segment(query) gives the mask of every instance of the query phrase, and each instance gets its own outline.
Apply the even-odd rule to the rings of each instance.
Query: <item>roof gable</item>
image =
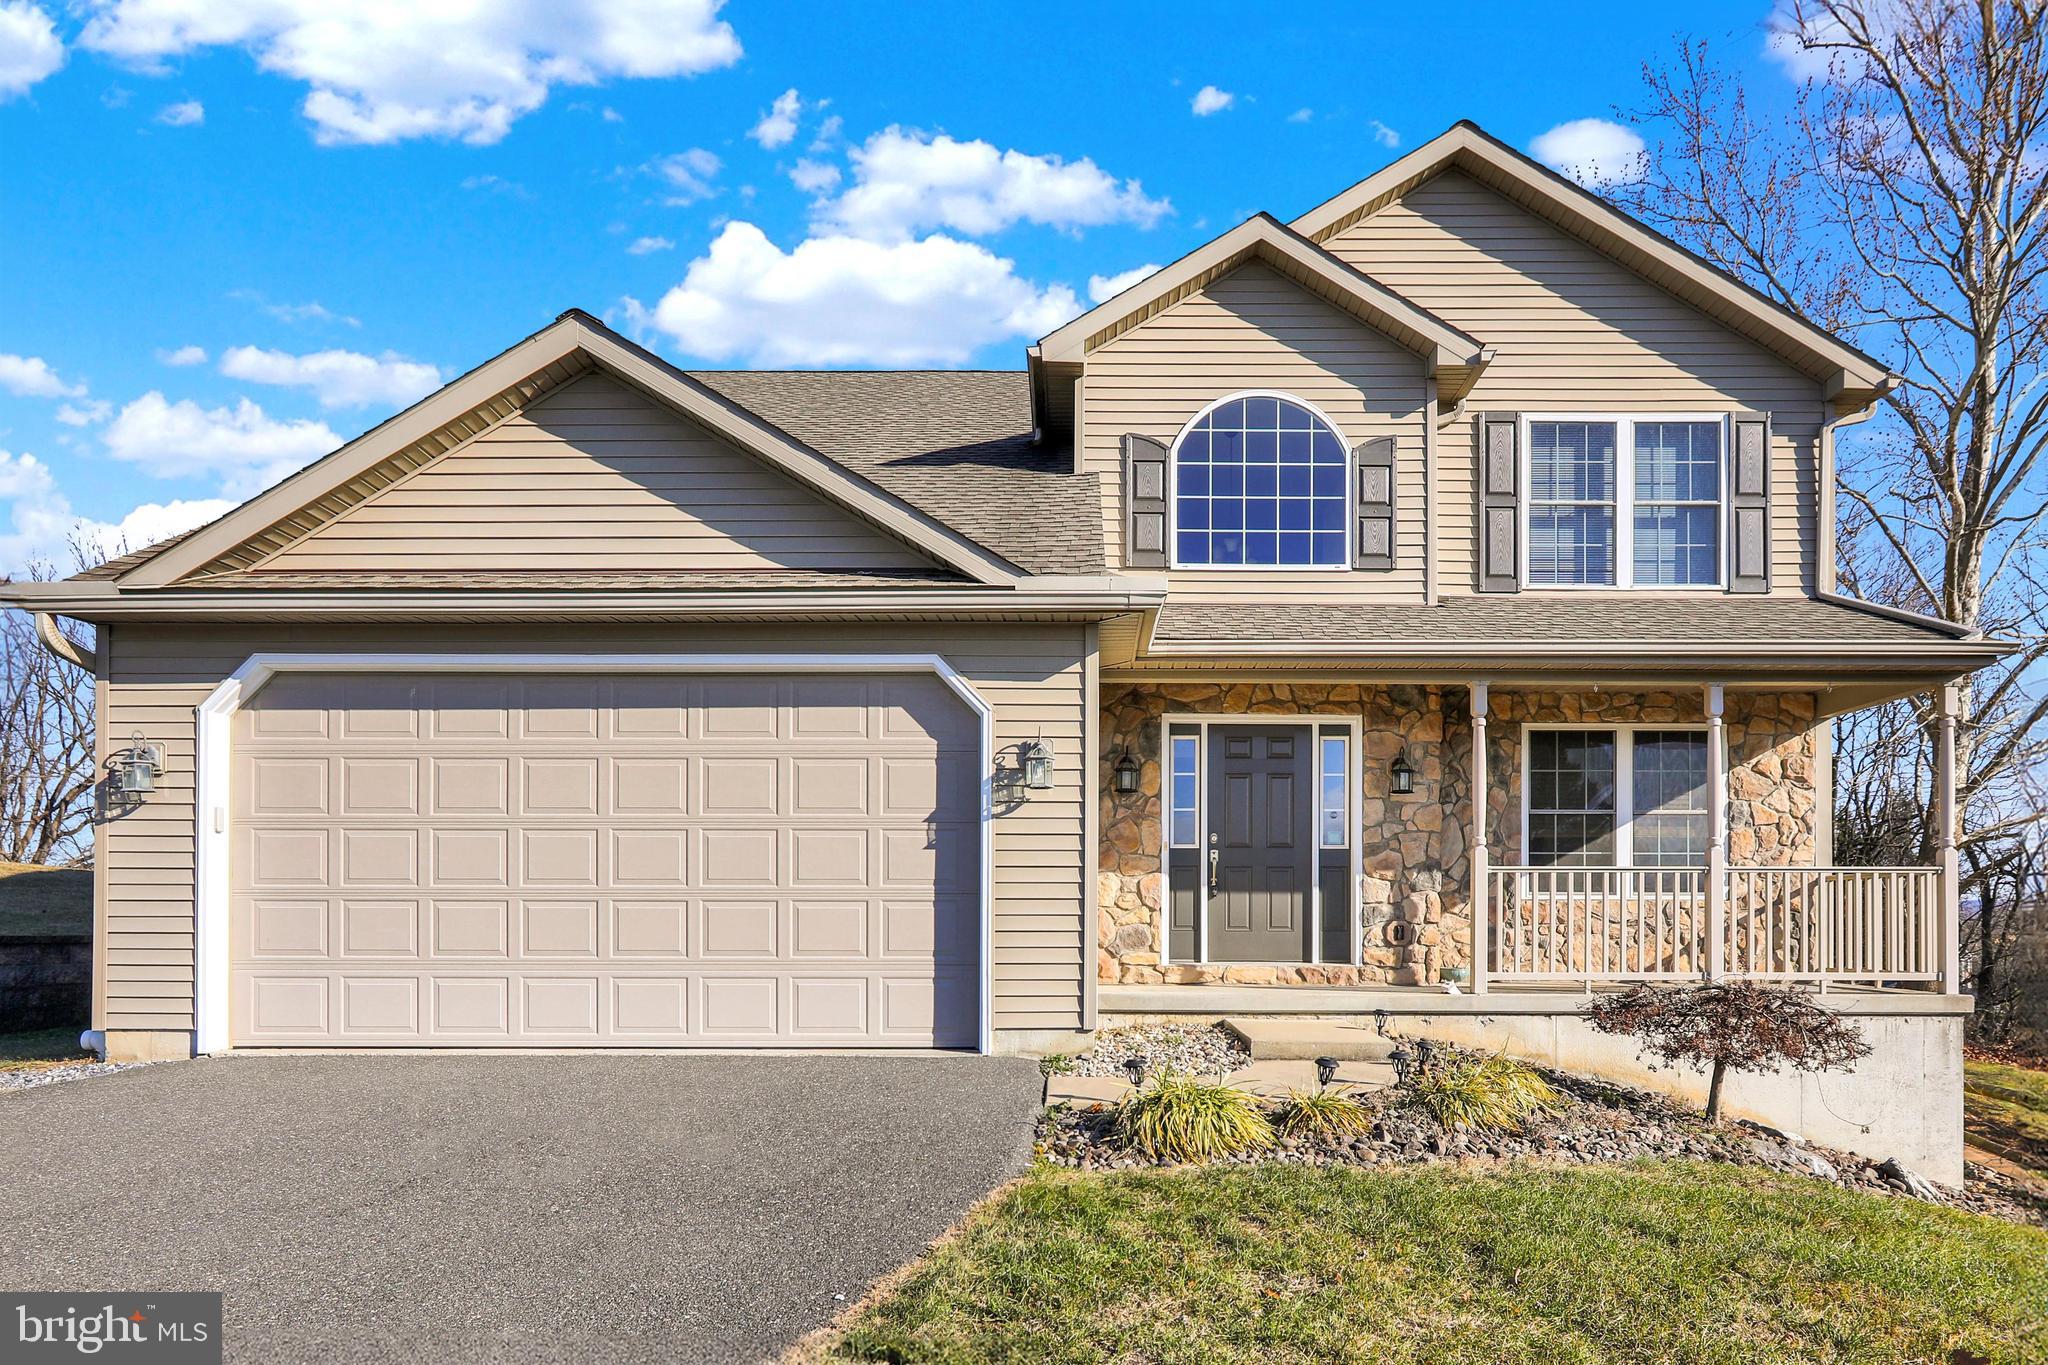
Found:
[[[1761,345],[1824,383],[1832,399],[1847,407],[1867,406],[1891,386],[1893,378],[1882,364],[1580,187],[1468,123],[1463,122],[1292,221],[1291,228],[1318,245],[1394,202],[1444,171],[1455,169],[1598,250],[1729,329]]]
[[[252,565],[255,574],[525,573],[610,574],[627,573],[936,572],[931,558],[599,368],[575,377]]]
[[[1254,260],[1267,264],[1300,287],[1364,322],[1422,358],[1426,372],[1437,377],[1440,393],[1452,401],[1468,389],[1486,363],[1487,355],[1478,341],[1262,213],[1135,284],[1041,340],[1037,358],[1049,365],[1070,364]]]
[[[1016,566],[874,483],[825,457],[705,385],[630,343],[583,312],[571,313],[201,530],[161,548],[120,574],[123,588],[163,587],[198,573],[247,571],[587,373],[601,370],[785,478],[974,581],[997,584],[1015,582]]]

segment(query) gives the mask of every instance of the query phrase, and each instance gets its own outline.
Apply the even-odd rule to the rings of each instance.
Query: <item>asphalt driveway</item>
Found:
[[[935,1237],[979,1197],[1026,1165],[1040,1081],[1034,1063],[1017,1058],[726,1056],[239,1056],[171,1064],[0,1095],[0,1290],[222,1289],[229,1359],[270,1361],[571,1360],[586,1362],[759,1359],[781,1352]]]

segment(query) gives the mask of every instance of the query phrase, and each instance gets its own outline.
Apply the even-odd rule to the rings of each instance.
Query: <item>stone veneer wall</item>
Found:
[[[1470,964],[1470,721],[1467,689],[1453,685],[1188,683],[1104,685],[1101,723],[1098,976],[1105,981],[1139,984],[1420,984],[1434,980],[1441,967]],[[1161,716],[1166,712],[1360,717],[1363,735],[1353,777],[1361,846],[1361,964],[1161,965],[1158,934],[1165,889],[1161,860]],[[1739,865],[1796,865],[1816,860],[1819,826],[1817,726],[1812,695],[1729,693],[1727,705],[1730,862]],[[1697,693],[1548,692],[1496,689],[1490,694],[1488,826],[1496,864],[1519,861],[1521,728],[1530,723],[1700,723],[1704,707]],[[1141,763],[1140,792],[1121,799],[1113,793],[1113,764],[1126,746]],[[1404,748],[1416,773],[1413,796],[1390,796],[1386,769]]]

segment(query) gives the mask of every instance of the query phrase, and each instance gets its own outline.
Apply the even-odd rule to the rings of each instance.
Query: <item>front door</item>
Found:
[[[1208,826],[1202,871],[1206,874],[1208,938],[1207,957],[1214,962],[1314,962],[1313,934],[1315,872],[1313,730],[1307,725],[1229,725],[1212,726],[1209,733]]]

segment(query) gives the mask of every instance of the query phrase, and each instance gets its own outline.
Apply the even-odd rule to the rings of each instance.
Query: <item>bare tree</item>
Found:
[[[1902,376],[1871,423],[1842,433],[1839,473],[1844,504],[1838,571],[1846,591],[2021,641],[2017,656],[1963,684],[1957,760],[1967,886],[1982,904],[1996,898],[2006,848],[2038,831],[2047,808],[2040,774],[2048,748],[2048,695],[2038,666],[2048,652],[2048,459],[2048,26],[2040,0],[1784,0],[1774,20],[1776,53],[1805,78],[1781,99],[1745,88],[1704,42],[1685,41],[1671,61],[1645,67],[1646,107],[1628,113],[1650,142],[1640,180],[1602,188],[1618,202],[1767,294],[1852,339]],[[1842,723],[1838,823],[1843,853],[1922,862],[1929,857],[1933,708],[1920,697]]]
[[[0,613],[0,859],[18,863],[71,865],[90,862],[98,767],[95,756],[93,690],[91,674],[50,654],[36,637],[32,617],[20,612]],[[34,577],[50,577],[46,565],[30,570]]]

